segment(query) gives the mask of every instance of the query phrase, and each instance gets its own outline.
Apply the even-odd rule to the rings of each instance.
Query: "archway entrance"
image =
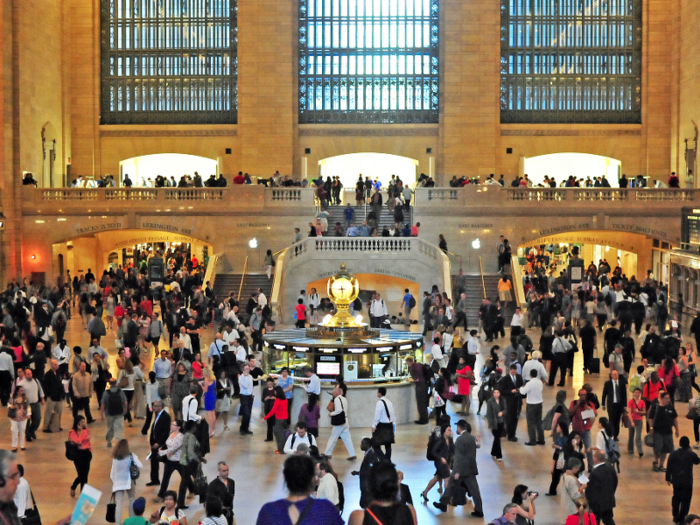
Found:
[[[558,187],[572,175],[577,179],[585,180],[590,177],[591,181],[598,177],[605,176],[612,187],[619,187],[618,179],[621,175],[621,162],[615,159],[597,155],[571,152],[543,155],[524,159],[521,176],[526,173],[535,186],[544,182],[545,177],[554,178]]]
[[[199,264],[205,266],[209,258],[214,252],[211,244],[189,236],[152,230],[129,229],[97,233],[73,238],[53,245],[53,258],[57,275],[67,276],[63,272],[70,272],[71,278],[87,273],[89,269],[97,276],[104,271],[115,270],[120,266],[124,267],[137,266],[143,261],[147,261],[154,256],[163,257],[167,260],[172,257],[181,257],[186,260],[195,256]]]
[[[597,266],[601,260],[606,260],[612,269],[619,265],[623,273],[629,278],[635,276],[640,281],[646,277],[646,271],[652,268],[652,253],[653,241],[644,235],[626,232],[622,233],[597,230],[565,233],[543,237],[520,243],[517,249],[517,253],[522,274],[526,271],[530,272],[533,266],[540,262],[557,276],[567,268],[574,248],[578,249],[579,257],[583,259],[585,268],[592,262]]]
[[[355,153],[326,158],[319,161],[319,174],[324,177],[331,176],[339,176],[343,186],[347,189],[354,188],[360,173],[365,177],[369,176],[373,182],[377,177],[385,189],[393,175],[400,177],[403,182],[411,186],[416,182],[418,161],[411,158],[388,154],[367,152],[369,153]]]
[[[194,155],[171,153],[147,155],[126,159],[120,162],[120,170],[121,180],[128,174],[134,185],[139,187],[152,186],[156,176],[161,175],[168,178],[174,177],[176,183],[184,175],[193,176],[197,171],[204,181],[211,175],[218,175],[218,162],[213,159]]]

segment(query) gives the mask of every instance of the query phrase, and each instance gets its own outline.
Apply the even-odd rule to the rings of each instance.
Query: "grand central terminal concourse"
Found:
[[[700,461],[700,357],[700,182],[696,174],[700,115],[700,9],[690,0],[0,0],[0,284],[0,457],[0,525],[71,524],[333,525],[494,524],[541,525],[700,524],[700,501],[692,480]]]

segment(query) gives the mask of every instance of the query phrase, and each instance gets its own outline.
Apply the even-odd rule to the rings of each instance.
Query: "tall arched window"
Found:
[[[101,124],[229,124],[237,122],[237,0],[101,0]]]
[[[438,75],[439,69],[438,0],[299,0],[299,123],[438,123]]]
[[[641,123],[642,21],[642,0],[501,0],[501,123]]]

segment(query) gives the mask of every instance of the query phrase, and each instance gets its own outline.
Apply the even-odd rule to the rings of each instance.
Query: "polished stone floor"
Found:
[[[496,463],[489,455],[492,437],[483,418],[473,412],[468,418],[483,445],[477,455],[480,472],[478,479],[484,504],[485,520],[470,517],[473,506],[451,508],[443,515],[431,505],[421,504],[420,493],[434,473],[434,466],[424,458],[429,430],[428,426],[406,425],[398,427],[392,459],[404,473],[415,503],[419,523],[487,523],[499,516],[504,505],[509,502],[516,484],[524,484],[543,495],[536,502],[537,515],[535,521],[539,525],[561,525],[558,498],[544,497],[549,485],[552,452],[549,439],[546,447],[527,447],[522,444],[526,439],[526,427],[523,413],[518,429],[519,443],[504,442],[504,462]],[[238,525],[254,524],[262,503],[285,496],[281,473],[284,457],[274,454],[273,444],[264,442],[265,425],[260,416],[260,404],[257,398],[253,411],[252,436],[242,437],[237,432],[237,417],[228,424],[232,431],[224,432],[222,423],[218,423],[205,471],[211,480],[215,474],[217,461],[226,460],[231,467],[231,476],[236,482],[235,511]],[[64,445],[72,420],[69,410],[64,409],[62,425],[66,432],[60,435],[39,433],[38,441],[27,444],[27,450],[19,454],[45,523],[50,523],[70,513],[74,504],[69,494],[69,486],[75,476],[73,464],[64,458]],[[644,523],[671,523],[671,488],[667,486],[661,473],[651,472],[651,449],[646,449],[644,458],[626,455],[627,430],[621,432],[622,465],[615,513],[617,524]],[[103,500],[90,523],[104,523],[105,506],[111,492],[110,471],[111,457],[104,440],[105,425],[99,421],[90,426],[94,457],[89,479],[92,485],[103,491]],[[358,478],[351,475],[351,471],[359,468],[360,460],[348,463],[343,444],[338,443],[332,462],[345,486],[346,503],[345,518],[359,505]],[[143,421],[135,422],[133,427],[124,430],[133,450],[143,462],[149,451],[148,438],[139,434]],[[66,338],[70,346],[85,345],[87,338],[78,317],[74,316],[69,322]],[[152,502],[158,487],[144,487],[149,478],[146,469],[137,483],[137,494],[147,498],[147,515],[159,506]],[[196,523],[203,517],[202,504],[192,501],[187,512],[189,524]],[[577,375],[567,382],[568,400],[585,380],[577,361]],[[1,418],[0,425],[3,447],[10,448],[9,418]],[[685,418],[686,408],[679,406],[682,435],[692,436],[692,423]],[[359,440],[369,433],[369,429],[352,429],[352,438],[359,455]],[[114,333],[109,333],[104,342],[113,363],[115,352]],[[602,392],[603,376],[586,376],[600,396]],[[545,390],[545,412],[552,404],[556,387]],[[207,348],[213,337],[213,330],[208,329],[202,338],[202,348]],[[319,440],[323,451],[329,432],[323,430]],[[176,490],[180,478],[174,474],[170,487]],[[530,335],[537,346],[540,331],[531,331]],[[696,499],[690,510],[700,511],[700,501]],[[431,503],[439,496],[434,488],[431,494]],[[93,396],[93,414],[98,409]],[[447,412],[458,420],[450,406]],[[350,411],[363,409],[351,406]]]

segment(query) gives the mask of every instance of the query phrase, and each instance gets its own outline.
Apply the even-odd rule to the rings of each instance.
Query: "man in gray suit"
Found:
[[[447,505],[450,501],[458,483],[466,488],[473,500],[475,510],[470,514],[475,517],[483,517],[482,499],[477,479],[478,471],[476,460],[476,450],[480,445],[475,437],[471,435],[471,425],[466,421],[462,419],[457,422],[457,432],[458,436],[455,440],[455,450],[452,475],[448,486],[439,502],[433,502],[434,506],[443,512],[447,512]]]

